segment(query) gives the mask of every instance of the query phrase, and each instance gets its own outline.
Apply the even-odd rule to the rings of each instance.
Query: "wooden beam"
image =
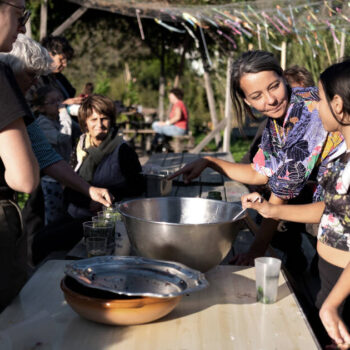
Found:
[[[281,66],[284,71],[286,68],[286,57],[287,45],[286,41],[283,41],[281,47]]]
[[[41,1],[40,18],[40,41],[45,37],[47,36],[47,22],[48,0],[43,0]]]
[[[232,131],[232,103],[230,91],[231,89],[231,75],[232,57],[229,57],[227,61],[226,85],[225,107],[225,118],[227,121],[224,133],[223,146],[223,151],[229,153],[230,151],[231,129]]]
[[[340,55],[339,54],[340,59],[344,59],[345,49],[345,38],[346,40],[345,28],[342,29],[341,38]]]
[[[191,153],[197,153],[201,152],[204,147],[218,134],[221,132],[221,131],[226,125],[227,120],[226,119],[222,119],[215,129],[210,132],[196,147],[189,151]]]
[[[30,38],[32,38],[31,20],[31,18],[29,18],[25,26],[26,30],[26,35]]]
[[[83,7],[80,7],[79,9],[74,12],[71,16],[58,27],[53,31],[51,35],[56,36],[60,35],[77,20],[87,11],[87,8]]]
[[[215,101],[211,83],[211,81],[209,73],[206,68],[204,70],[204,78],[205,86],[207,97],[210,113],[213,126],[214,130],[218,124],[218,120],[216,110]],[[220,143],[221,138],[219,133],[218,132],[215,136],[216,146]],[[204,62],[203,61],[203,65],[205,68]]]

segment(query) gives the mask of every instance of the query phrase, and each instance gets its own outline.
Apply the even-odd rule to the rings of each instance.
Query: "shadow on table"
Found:
[[[239,271],[231,273],[225,275],[225,283],[222,283],[223,279],[218,283],[219,276],[212,272],[207,278],[210,284],[207,289],[199,292],[184,296],[180,302],[180,303],[172,313],[160,320],[163,321],[168,321],[196,313],[209,308],[215,305],[223,305],[227,304],[240,305],[247,305],[257,303],[256,298],[256,289],[255,280],[238,274],[237,272],[241,272],[246,268],[244,268]],[[278,293],[278,302],[289,296],[291,292],[286,282],[279,286]]]
[[[59,348],[64,349],[108,349],[125,340],[130,332],[129,326],[118,326],[102,324],[87,320],[77,315],[68,323],[62,336],[62,343]],[[82,342],[83,336],[85,334],[93,334],[93,336],[86,337],[86,343]]]

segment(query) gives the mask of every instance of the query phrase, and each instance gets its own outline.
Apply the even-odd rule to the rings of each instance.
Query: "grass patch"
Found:
[[[248,138],[235,138],[235,140],[231,141],[230,151],[231,151],[233,157],[236,162],[240,162],[240,161],[244,155],[249,149],[252,139]],[[218,151],[217,147],[215,143],[215,140],[211,140],[209,144],[208,144],[204,147],[203,152],[214,152]],[[206,134],[200,134],[195,137],[195,144],[198,145],[206,136]]]

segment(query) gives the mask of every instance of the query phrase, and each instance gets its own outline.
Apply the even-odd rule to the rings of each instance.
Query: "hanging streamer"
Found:
[[[327,1],[324,1],[324,3],[327,8],[330,12],[330,16],[332,16],[332,13],[336,14],[336,11],[331,8],[328,4]]]
[[[231,42],[235,50],[236,48],[237,50],[237,46],[236,43],[233,38],[230,37],[221,31],[219,30],[217,30],[217,32],[218,34],[223,36],[224,37],[229,41]]]
[[[264,21],[254,10],[249,4],[247,7],[259,21],[263,23]]]
[[[291,30],[285,26],[285,24],[281,21],[280,21],[274,14],[273,19],[278,22],[283,29],[288,33],[291,33]]]
[[[281,10],[280,6],[278,5],[276,5],[278,15],[286,22],[289,23],[288,19]]]
[[[194,39],[195,43],[197,49],[199,49],[199,42],[197,38],[190,28],[183,22],[181,22],[181,23],[187,31],[192,38]]]
[[[326,25],[327,24],[331,31],[332,36],[335,42],[335,43],[339,45],[340,43],[340,42],[337,37],[335,33],[334,26],[333,24],[329,23],[329,21],[325,21]]]
[[[162,26],[170,31],[180,33],[184,33],[187,31],[179,29],[175,27],[169,25],[163,22],[159,19],[156,18],[154,19],[156,23]]]
[[[242,33],[238,30],[237,30],[235,26],[231,24],[231,21],[227,20],[224,21],[224,22],[234,33],[234,34],[238,35],[242,35]]]
[[[302,45],[303,47],[303,43],[299,35],[297,27],[296,27],[293,13],[291,5],[289,5],[289,10],[291,15],[292,25],[293,23],[293,28],[296,34],[296,36],[301,46]]]
[[[207,17],[202,16],[203,19],[212,25],[218,28],[218,26],[216,22]]]
[[[193,16],[187,13],[183,13],[182,15],[185,20],[188,21],[196,30],[196,26],[199,26],[200,28],[200,22]]]
[[[278,30],[281,35],[284,35],[283,31],[277,26],[267,14],[263,11],[262,14],[262,16],[266,18],[269,22],[271,22],[272,25]]]
[[[212,66],[212,62],[210,58],[206,42],[205,37],[203,31],[203,30],[199,25],[199,29],[201,36],[204,48],[208,63],[210,67]]]
[[[254,27],[254,23],[251,21],[249,19],[242,11],[237,11],[250,25]]]
[[[343,14],[342,15],[341,8],[340,10],[337,6],[336,10],[340,15],[342,18],[349,22],[350,22],[350,19]]]
[[[136,9],[136,15],[137,19],[140,32],[141,38],[142,40],[146,40],[145,39],[144,33],[141,20],[140,15],[140,10],[138,9]]]

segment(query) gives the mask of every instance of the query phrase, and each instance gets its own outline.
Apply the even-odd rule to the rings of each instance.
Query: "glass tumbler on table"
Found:
[[[276,302],[277,298],[279,277],[281,265],[281,260],[276,258],[268,257],[255,258],[256,289],[257,291],[257,301],[266,304],[270,304]]]

